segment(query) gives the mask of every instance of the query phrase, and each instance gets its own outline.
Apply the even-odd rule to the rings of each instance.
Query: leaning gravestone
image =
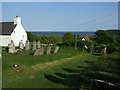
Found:
[[[47,49],[46,54],[50,54],[51,52],[51,47],[47,47]]]
[[[24,45],[22,41],[22,39],[19,43],[19,47],[20,49],[24,49]]]
[[[39,40],[37,43],[37,48],[41,48],[41,44]]]
[[[41,46],[39,55],[43,55],[44,53],[44,47],[42,47]]]
[[[17,55],[21,55],[22,53],[22,49],[16,49],[15,51]]]
[[[54,51],[54,53],[58,53],[59,47],[57,45]]]
[[[43,55],[44,53],[44,48],[42,47],[37,49],[36,49],[34,53],[34,56]]]
[[[32,50],[35,50],[36,48],[36,41],[33,42],[33,46]]]
[[[38,56],[40,52],[40,48],[38,49],[36,49],[34,53],[34,56]]]
[[[25,44],[25,50],[30,50],[30,42],[27,40]]]
[[[13,42],[13,41],[12,39],[9,45],[8,43],[8,53],[15,53],[15,46]]]

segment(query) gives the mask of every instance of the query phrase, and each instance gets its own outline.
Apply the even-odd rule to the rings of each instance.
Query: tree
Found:
[[[99,31],[95,32],[95,40],[94,38],[95,42],[97,42],[99,44],[109,44],[117,42],[116,41],[115,35],[110,34],[107,32],[103,30],[97,30]]]
[[[62,37],[58,35],[48,35],[48,36],[50,43],[55,45],[58,44],[62,43]]]
[[[47,36],[48,35],[42,35],[41,37],[40,35],[41,41],[41,43],[48,44],[50,44],[50,42]]]
[[[31,32],[27,32],[28,36],[28,40],[31,41],[39,41],[40,39],[40,37],[36,35]]]
[[[118,46],[117,45],[117,39],[116,35],[108,33],[107,31],[103,30],[98,30],[95,34],[95,40],[94,38],[96,45],[97,48],[98,46],[99,52],[103,49],[104,49],[103,45],[106,46],[107,50],[107,53],[111,53],[115,51],[116,51]]]
[[[63,39],[62,39],[64,44],[67,45],[71,46],[74,41],[74,37],[72,33],[68,32],[63,35]]]

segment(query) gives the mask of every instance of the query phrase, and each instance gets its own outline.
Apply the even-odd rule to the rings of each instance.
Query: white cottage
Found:
[[[0,33],[0,46],[8,46],[8,45],[12,39],[13,41],[16,47],[17,45],[18,47],[19,41],[20,43],[21,39],[24,44],[24,46],[27,39],[27,34],[21,23],[21,18],[17,16],[14,18],[14,22],[1,22],[0,25],[0,31],[2,31],[2,33]]]

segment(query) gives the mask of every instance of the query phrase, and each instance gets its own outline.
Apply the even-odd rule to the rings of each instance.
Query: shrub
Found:
[[[48,44],[52,44],[56,45],[57,44],[62,43],[62,37],[58,35],[43,35],[41,36],[40,36],[42,44],[43,43]]]
[[[92,53],[93,49],[93,42],[90,42],[79,40],[78,39],[77,44],[78,49],[82,51],[85,50],[90,53]],[[89,47],[86,49],[85,46]]]
[[[72,46],[72,44],[74,41],[74,35],[72,33],[68,32],[63,35],[63,39],[62,39],[64,44],[67,45]]]

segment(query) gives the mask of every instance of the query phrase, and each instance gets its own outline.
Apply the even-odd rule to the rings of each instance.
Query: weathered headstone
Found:
[[[46,54],[50,54],[51,52],[51,47],[47,47],[47,49]]]
[[[44,47],[42,47],[41,46],[39,55],[43,55],[44,53]]]
[[[15,46],[13,42],[13,41],[12,39],[9,45],[8,43],[8,52],[11,53],[15,53]]]
[[[40,53],[40,48],[38,49],[36,49],[34,53],[34,56],[38,56]]]
[[[37,48],[41,48],[41,44],[39,40],[37,43]]]
[[[24,45],[22,41],[22,39],[19,43],[19,47],[20,49],[24,49]]]
[[[59,47],[57,45],[54,51],[54,53],[58,53]]]
[[[22,49],[16,49],[16,54],[18,55],[22,54]]]
[[[103,49],[102,49],[101,53],[102,55],[106,55],[106,47]]]
[[[43,55],[44,53],[44,48],[42,47],[37,49],[36,49],[34,53],[34,56]]]
[[[36,48],[36,41],[33,42],[33,46],[32,50],[35,50]]]
[[[27,40],[25,44],[25,50],[30,50],[30,42]]]

